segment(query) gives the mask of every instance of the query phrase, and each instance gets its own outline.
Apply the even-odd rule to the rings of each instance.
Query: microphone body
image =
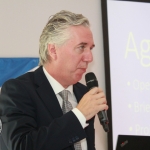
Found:
[[[95,87],[98,87],[98,82],[96,77],[94,73],[90,72],[91,73],[87,73],[85,76],[86,84],[89,90],[90,90]],[[109,128],[108,125],[109,121],[107,116],[107,112],[104,110],[99,112],[97,113],[99,114],[97,114],[101,124],[102,125],[104,130],[106,131],[104,132],[109,132]]]

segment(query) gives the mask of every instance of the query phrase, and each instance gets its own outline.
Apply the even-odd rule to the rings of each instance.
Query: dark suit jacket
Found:
[[[2,133],[2,137],[6,145],[8,150],[74,150],[73,144],[76,142],[85,138],[87,138],[88,150],[95,150],[95,146],[94,123],[94,118],[88,121],[89,126],[83,129],[80,123],[72,111],[69,112],[63,115],[62,111],[56,96],[43,71],[42,67],[39,67],[36,71],[27,73],[15,79],[12,79],[6,82],[2,87],[0,99],[0,115],[3,125]],[[87,91],[87,88],[83,85],[79,83],[73,85],[73,90],[78,102],[82,97]]]

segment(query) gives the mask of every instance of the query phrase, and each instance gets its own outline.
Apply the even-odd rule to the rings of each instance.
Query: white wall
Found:
[[[93,63],[89,67],[87,72],[91,71],[95,73],[97,77],[99,82],[99,86],[105,91],[104,63],[103,52],[102,26],[101,15],[101,0],[31,0],[16,0],[12,1],[8,0],[0,0],[0,57],[38,57],[38,51],[39,37],[43,28],[47,22],[49,17],[57,12],[61,10],[68,10],[77,13],[81,13],[89,19],[91,23],[91,29],[93,32],[96,47],[94,48],[93,53],[94,59]],[[96,150],[107,150],[107,135],[99,123],[98,117],[95,121],[96,139]],[[84,83],[84,76],[81,82]]]

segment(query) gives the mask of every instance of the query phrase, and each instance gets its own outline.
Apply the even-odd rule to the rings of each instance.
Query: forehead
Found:
[[[71,38],[73,41],[79,43],[77,42],[81,43],[79,42],[87,43],[93,45],[94,45],[93,36],[93,35],[89,27],[79,26],[73,26],[69,28],[69,33],[70,31]]]

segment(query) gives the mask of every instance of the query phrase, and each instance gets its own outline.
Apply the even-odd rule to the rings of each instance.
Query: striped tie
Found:
[[[68,95],[69,91],[65,90],[64,90],[58,94],[62,97],[63,100],[62,109],[64,115],[66,113],[73,109],[72,105],[68,100]],[[78,142],[74,144],[75,150],[82,150],[81,145],[81,144],[82,143]]]

